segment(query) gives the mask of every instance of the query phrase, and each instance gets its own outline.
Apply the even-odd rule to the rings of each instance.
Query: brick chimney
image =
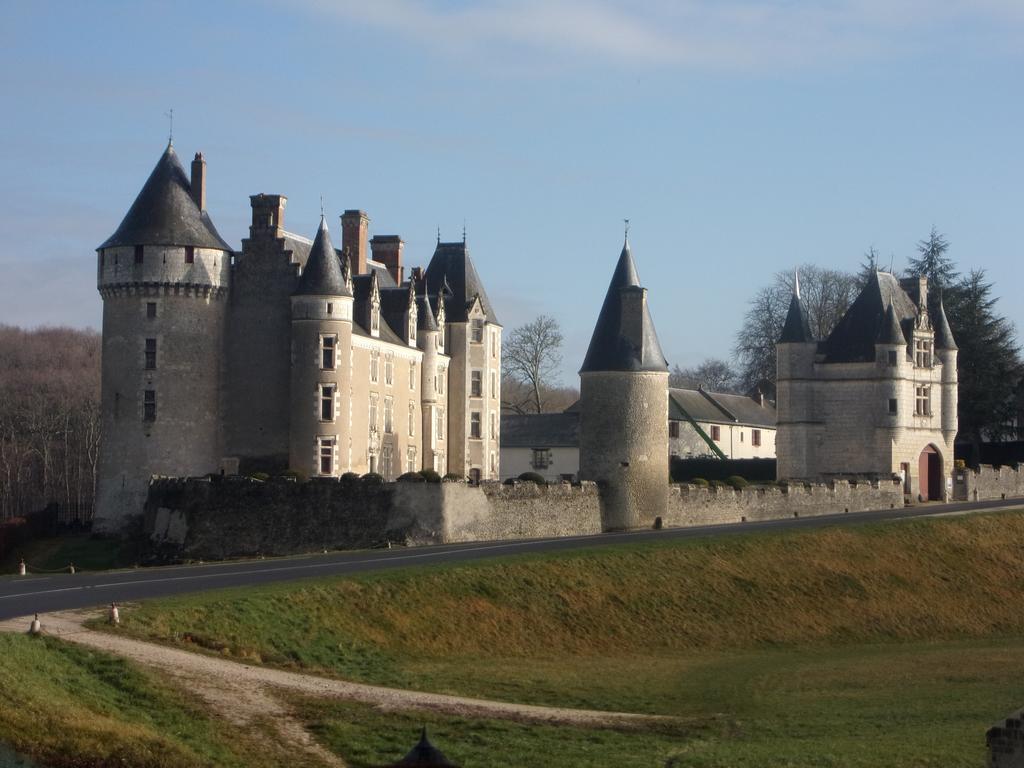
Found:
[[[262,193],[250,196],[252,211],[252,223],[250,227],[250,237],[280,237],[280,231],[284,225],[284,211],[288,197],[281,195],[269,195]]]
[[[371,251],[373,260],[384,265],[398,286],[402,284],[404,275],[404,269],[402,263],[402,253],[404,246],[404,242],[398,235],[377,235],[370,240]]]
[[[195,202],[200,211],[205,211],[206,207],[206,162],[202,153],[197,151],[191,165],[191,197]]]
[[[341,215],[342,237],[342,253],[351,259],[354,275],[366,274],[368,270],[367,263],[368,254],[367,252],[369,219],[366,213],[360,210],[347,210]]]

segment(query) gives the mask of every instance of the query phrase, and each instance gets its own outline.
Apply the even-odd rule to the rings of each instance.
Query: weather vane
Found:
[[[169,118],[169,143],[173,143],[173,107],[167,112],[165,112],[165,116]]]
[[[322,218],[325,216],[324,201],[322,193],[320,196],[320,202],[321,214]]]
[[[624,236],[628,241],[628,237],[630,225],[630,219],[628,218],[623,219],[624,223]]]
[[[440,244],[441,240],[441,231],[439,225],[437,228],[437,244]]]

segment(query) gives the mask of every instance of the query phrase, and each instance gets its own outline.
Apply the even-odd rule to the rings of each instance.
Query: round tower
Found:
[[[115,533],[142,515],[151,475],[196,476],[219,471],[221,458],[220,403],[221,358],[232,249],[219,235],[205,209],[205,159],[197,153],[189,180],[170,142],[118,229],[98,249],[97,283],[103,302],[101,410],[101,432],[94,528],[98,532]]]
[[[435,470],[442,474],[446,472],[446,464],[444,435],[437,432],[438,409],[443,408],[446,400],[439,392],[438,377],[443,375],[440,369],[441,357],[444,353],[443,346],[443,298],[437,296],[438,316],[434,313],[429,297],[421,293],[417,298],[417,346],[422,352],[421,374],[422,468]]]
[[[948,455],[953,456],[954,440],[958,431],[958,373],[957,368],[958,350],[940,297],[935,335],[935,351],[942,365],[941,382],[941,427],[943,438],[947,445]]]
[[[353,295],[329,236],[326,220],[323,216],[291,302],[292,307],[290,455],[290,468],[310,476],[337,476],[350,469],[351,356]]]
[[[808,449],[812,442],[809,432],[814,421],[814,361],[817,348],[800,295],[799,276],[795,273],[792,297],[782,332],[776,346],[777,359],[776,387],[777,429],[776,435],[777,479],[807,478],[814,475],[813,456]]]
[[[641,286],[627,240],[624,245],[605,298],[580,374],[580,479],[596,481],[602,486],[602,526],[606,531],[650,527],[665,513],[668,493],[668,368],[649,312],[646,289]]]
[[[880,421],[884,426],[878,437],[886,442],[876,447],[875,456],[893,456],[893,447],[901,442],[906,424],[910,423],[910,414],[902,411],[899,404],[906,401],[901,391],[907,378],[912,377],[911,362],[908,357],[906,337],[897,314],[895,304],[890,301],[875,340],[876,362],[879,371],[880,401],[883,415]],[[886,465],[874,467],[874,471],[882,475],[898,471],[898,466]],[[889,462],[897,462],[898,458],[890,458]]]

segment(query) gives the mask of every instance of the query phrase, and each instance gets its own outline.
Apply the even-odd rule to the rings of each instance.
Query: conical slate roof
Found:
[[[955,341],[944,309],[944,305],[940,296],[937,315],[938,315],[937,322],[934,323],[935,329],[935,349],[957,350],[958,348]]]
[[[805,343],[814,341],[807,316],[804,310],[798,293],[794,291],[787,314],[782,333],[778,341],[780,343]]]
[[[423,727],[419,741],[407,755],[400,761],[394,764],[393,768],[414,766],[418,768],[456,768],[455,764],[451,763],[442,752],[429,741],[426,728]]]
[[[629,338],[622,326],[622,292],[640,289],[640,282],[627,240],[624,245],[607,291],[580,373],[598,371],[668,371],[668,366],[660,345],[648,306],[644,303],[639,338]]]
[[[438,329],[436,318],[429,299],[424,293],[417,297],[417,330],[437,331]]]
[[[345,296],[352,296],[346,285],[339,259],[332,245],[325,217],[322,216],[319,228],[309,253],[294,295]]]
[[[879,330],[876,343],[887,345],[906,345],[906,338],[901,327],[900,321],[896,313],[894,304],[890,303],[886,311],[884,320]]]
[[[875,359],[875,344],[882,332],[888,309],[892,308],[903,329],[912,327],[918,311],[914,302],[902,288],[893,274],[882,272],[872,272],[864,288],[835,327],[820,349],[826,353],[826,362],[869,362]]]
[[[191,195],[191,184],[170,142],[117,230],[98,248],[144,245],[192,246],[232,251],[231,247],[220,236],[206,212],[200,210]]]

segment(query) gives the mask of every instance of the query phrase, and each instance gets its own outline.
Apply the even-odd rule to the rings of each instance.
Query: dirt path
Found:
[[[40,615],[43,633],[114,654],[165,672],[193,690],[228,721],[245,726],[257,721],[273,723],[284,741],[331,766],[345,766],[344,762],[317,744],[276,693],[287,693],[352,701],[373,705],[383,710],[424,710],[469,717],[506,719],[524,722],[596,727],[639,728],[658,722],[675,722],[674,718],[647,715],[536,706],[380,687],[256,666],[177,649],[116,634],[89,630],[82,625],[85,620],[96,616],[96,611],[70,611]],[[0,622],[0,631],[26,632],[31,616]]]

